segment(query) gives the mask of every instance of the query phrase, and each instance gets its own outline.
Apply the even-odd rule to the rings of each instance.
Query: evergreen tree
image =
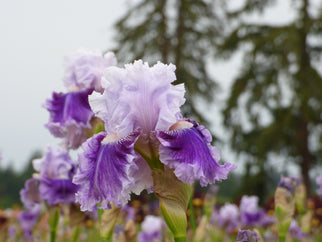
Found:
[[[214,46],[215,37],[219,34],[222,27],[218,16],[222,6],[219,1],[195,0],[144,0],[129,10],[126,14],[116,25],[117,34],[116,43],[117,41],[116,53],[119,60],[124,63],[139,59],[153,63],[160,60],[164,63],[172,63],[176,65],[176,72],[177,80],[174,84],[184,83],[187,91],[187,101],[184,107],[184,114],[192,115],[199,121],[206,122],[205,118],[198,110],[196,97],[200,97],[209,102],[213,101],[215,85],[206,68],[207,61]]]
[[[310,0],[293,0],[292,3],[297,14],[293,21],[284,25],[263,24],[246,22],[245,14],[263,11],[276,1],[258,0],[246,0],[244,5],[239,10],[230,13],[230,18],[236,26],[222,41],[218,54],[224,57],[228,57],[243,47],[244,54],[242,67],[238,76],[233,82],[230,94],[223,112],[226,126],[232,130],[232,148],[241,154],[246,154],[252,164],[257,164],[261,173],[267,169],[270,155],[274,154],[284,158],[285,162],[292,162],[299,165],[305,185],[310,189],[309,171],[315,165],[321,163],[322,151],[322,78],[316,67],[321,64],[322,44],[321,40],[322,30],[322,18],[321,9],[318,13],[316,6],[310,11]],[[245,118],[248,122],[241,122]]]

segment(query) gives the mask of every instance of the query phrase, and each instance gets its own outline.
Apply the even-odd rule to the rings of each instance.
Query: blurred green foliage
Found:
[[[116,32],[116,41],[117,45],[115,49],[118,60],[123,64],[139,59],[143,59],[151,64],[161,61],[164,63],[172,63],[176,65],[176,72],[177,80],[174,84],[184,83],[187,94],[185,97],[187,100],[183,108],[184,115],[191,117],[204,124],[206,123],[205,115],[199,110],[197,98],[211,103],[215,96],[216,83],[210,75],[207,69],[207,64],[213,53],[216,39],[223,27],[218,6],[220,4],[224,6],[223,1],[219,0],[212,1],[200,0],[177,0],[173,1],[161,0],[143,0],[130,8],[125,15],[115,24]]]
[[[22,205],[20,198],[20,191],[24,186],[26,180],[31,178],[34,171],[32,164],[32,160],[36,159],[41,157],[41,153],[38,151],[33,152],[33,153],[28,161],[27,166],[25,166],[23,170],[19,172],[15,170],[10,166],[6,168],[0,168],[0,208],[6,208],[11,207],[14,205]]]
[[[321,164],[322,150],[321,144],[322,140],[322,77],[317,68],[321,65],[322,51],[321,39],[322,31],[322,10],[310,11],[312,1],[306,0],[298,0],[292,1],[296,17],[289,22],[281,24],[261,23],[251,21],[246,17],[250,14],[260,14],[279,1],[253,0],[246,0],[241,8],[228,13],[229,23],[234,23],[217,48],[217,57],[228,58],[235,53],[241,51],[243,55],[242,67],[234,80],[223,112],[225,124],[231,135],[231,148],[237,152],[247,157],[249,165],[259,167],[258,177],[263,179],[259,182],[264,185],[267,178],[268,171],[274,168],[266,162],[277,157],[288,165],[292,163],[300,166],[302,176],[306,187],[310,190],[309,170],[315,166]]]

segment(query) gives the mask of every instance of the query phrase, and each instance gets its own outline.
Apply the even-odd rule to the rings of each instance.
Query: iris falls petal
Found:
[[[39,188],[38,190],[39,184],[39,180],[35,179],[36,178],[31,178],[25,182],[25,188],[20,191],[20,196],[25,208],[29,210],[33,210],[36,207],[41,203],[41,200],[39,194]]]
[[[130,194],[131,190],[134,186],[133,179],[128,175],[130,165],[135,157],[134,148],[134,144],[140,132],[135,132],[125,138],[119,139],[114,135],[109,135],[107,136],[105,132],[98,133],[100,134],[95,135],[83,144],[84,152],[79,155],[79,169],[74,177],[73,182],[79,185],[79,189],[76,195],[76,202],[81,203],[81,210],[86,210],[91,211],[97,203],[101,203],[101,209],[108,209],[111,201],[117,206],[123,206],[130,198]]]
[[[43,179],[40,185],[39,189],[40,195],[42,199],[47,201],[50,206],[52,206],[60,203],[67,204],[73,203],[75,200],[75,194],[77,191],[77,185],[73,184],[71,179]]]
[[[62,93],[53,93],[52,98],[47,100],[44,106],[50,113],[50,118],[49,122],[45,125],[49,130],[55,137],[65,138],[65,143],[67,148],[77,149],[86,139],[82,131],[87,128],[91,128],[90,121],[94,114],[91,110],[88,101],[88,96],[93,90],[84,90],[82,91],[77,91],[64,94]]]
[[[158,131],[157,136],[161,144],[159,148],[160,161],[171,168],[174,168],[174,172],[179,179],[185,183],[193,183],[195,179],[200,180],[200,184],[204,186],[227,178],[228,173],[237,167],[234,164],[226,163],[222,166],[217,163],[220,157],[219,152],[216,148],[210,145],[211,137],[208,131],[203,126],[199,126],[196,122],[190,121],[191,125],[187,124],[189,121],[180,121],[185,123],[178,129],[167,131]]]

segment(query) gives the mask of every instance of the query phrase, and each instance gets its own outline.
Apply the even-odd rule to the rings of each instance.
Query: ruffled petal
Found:
[[[97,91],[102,91],[100,82],[104,69],[110,66],[116,65],[117,61],[114,53],[110,52],[106,53],[103,57],[101,51],[94,51],[83,49],[79,49],[73,54],[65,57],[65,61],[64,65],[65,67],[65,71],[63,79],[66,87],[68,88],[76,86],[81,89],[94,89]]]
[[[134,144],[138,137],[139,132],[135,132],[125,138],[117,140],[113,139],[113,137],[107,136],[105,132],[102,132],[90,138],[83,146],[84,152],[79,155],[79,169],[74,177],[73,182],[79,186],[79,189],[76,195],[76,202],[80,202],[82,211],[92,211],[96,204],[101,203],[101,208],[106,209],[110,207],[110,202],[113,202],[117,206],[123,206],[130,198],[130,192],[134,185],[133,180],[129,175],[129,166],[135,157],[134,148]]]
[[[85,90],[83,91],[71,92],[66,94],[60,93],[53,93],[52,99],[48,99],[44,105],[44,107],[48,110],[50,114],[50,118],[49,122],[45,125],[49,130],[55,137],[65,138],[64,142],[67,148],[78,148],[86,139],[83,132],[85,128],[86,129],[91,128],[90,121],[94,114],[91,110],[88,101],[88,96],[93,90]]]
[[[193,122],[190,128],[186,128],[168,131],[161,131],[157,132],[157,137],[161,144],[159,148],[160,161],[169,167],[175,169],[174,172],[179,179],[185,183],[193,183],[195,179],[200,180],[200,185],[205,186],[227,178],[228,173],[237,167],[234,164],[226,163],[222,166],[217,163],[220,157],[218,149],[210,145],[211,137],[208,131],[203,126],[199,126],[196,122]]]
[[[34,178],[31,178],[25,182],[25,188],[20,191],[20,196],[25,208],[28,210],[33,210],[40,205],[41,201],[39,193],[39,180]]]
[[[133,177],[135,186],[132,188],[132,192],[138,195],[145,189],[149,192],[152,192],[153,186],[153,182],[151,169],[150,168],[146,161],[142,158],[141,157],[137,157],[131,165],[130,168],[130,177]]]
[[[76,169],[76,165],[71,159],[69,155],[67,150],[63,148],[55,148],[51,146],[48,146],[43,158],[33,160],[33,166],[36,171],[40,173],[40,179],[71,179],[75,173]]]
[[[138,129],[142,129],[143,132],[147,133],[154,130],[167,130],[171,125],[177,121],[180,116],[180,107],[185,102],[184,95],[185,90],[183,85],[179,85],[175,86],[171,84],[176,78],[174,73],[175,69],[175,65],[167,65],[159,63],[151,67],[141,61],[137,61],[132,64],[125,65],[125,68],[109,67],[104,72],[104,77],[102,80],[102,86],[106,89],[102,95],[95,94],[89,100],[94,113],[105,121],[106,129],[107,133],[111,133],[116,132],[122,137]]]

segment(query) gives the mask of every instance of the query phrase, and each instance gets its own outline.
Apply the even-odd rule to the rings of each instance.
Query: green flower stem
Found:
[[[108,237],[109,238],[105,237],[102,237],[100,238],[100,242],[112,242],[112,236]]]
[[[80,231],[80,229],[79,225],[77,225],[72,234],[71,238],[71,242],[77,242],[79,237]]]
[[[57,207],[53,208],[51,212],[50,213],[49,221],[50,231],[50,242],[55,242],[56,240],[56,235],[59,219],[59,208],[55,208]]]
[[[285,235],[281,235],[280,237],[279,235],[279,242],[285,242],[286,240],[286,236]]]
[[[182,237],[177,236],[179,237],[174,237],[175,242],[186,242],[187,241],[186,236],[180,236]]]
[[[193,188],[191,194],[192,194],[190,199],[189,202],[189,206],[190,216],[189,218],[191,227],[193,231],[194,234],[195,232],[197,227],[195,219],[194,211],[193,200]]]
[[[185,184],[179,180],[177,178],[171,169],[164,166],[164,170],[156,169],[152,170],[152,174],[154,183],[154,189],[156,197],[160,200],[160,209],[164,219],[169,228],[173,234],[175,241],[186,241],[187,226],[187,222],[186,209],[187,209],[191,194],[191,184]]]

